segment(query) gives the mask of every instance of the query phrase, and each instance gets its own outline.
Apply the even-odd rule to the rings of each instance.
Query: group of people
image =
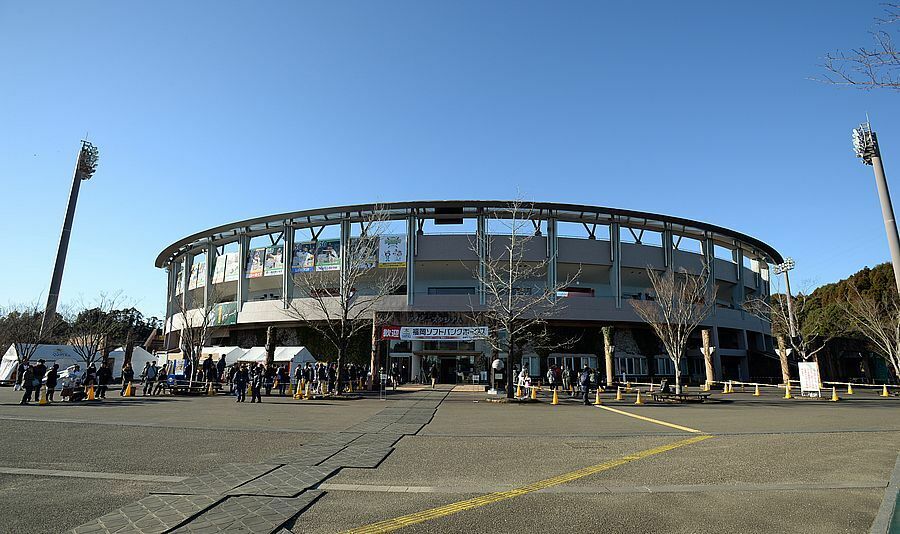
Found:
[[[105,361],[101,363],[99,368],[92,362],[85,371],[81,372],[79,365],[74,365],[69,369],[61,384],[59,365],[55,363],[48,369],[44,359],[39,359],[35,365],[28,361],[20,363],[17,372],[17,379],[16,388],[24,390],[20,404],[28,404],[32,398],[35,402],[39,402],[42,389],[46,385],[46,402],[54,402],[55,392],[58,385],[62,386],[61,396],[63,400],[78,400],[79,396],[75,394],[75,388],[96,386],[96,396],[101,399],[105,399],[110,385],[113,381],[113,375],[111,363]],[[129,369],[131,364],[126,364]]]
[[[580,371],[552,364],[548,369],[546,377],[548,387],[552,390],[562,389],[563,392],[569,391],[571,397],[581,396],[585,405],[589,404],[589,394],[592,387],[596,388],[601,386],[603,378],[599,369],[593,370],[586,363]],[[524,367],[519,374],[519,385],[523,386],[525,380],[530,388],[530,376]]]

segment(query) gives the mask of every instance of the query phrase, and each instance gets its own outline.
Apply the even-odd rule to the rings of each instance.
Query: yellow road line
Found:
[[[543,480],[510,490],[501,492],[496,492],[395,518],[382,521],[348,530],[343,534],[377,534],[391,532],[413,524],[417,524],[513,498],[569,482],[652,456],[709,439],[714,436],[704,434],[646,450]]]
[[[598,405],[599,408],[616,413],[641,420],[688,432],[693,433],[702,434],[703,431],[684,426],[632,413],[602,405]]]

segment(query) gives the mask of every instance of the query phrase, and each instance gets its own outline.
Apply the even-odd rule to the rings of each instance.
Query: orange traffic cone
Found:
[[[96,400],[95,393],[93,385],[92,385],[88,387],[87,394],[87,400]]]

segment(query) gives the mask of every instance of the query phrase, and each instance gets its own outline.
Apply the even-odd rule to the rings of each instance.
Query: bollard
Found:
[[[637,394],[636,399],[634,403],[636,405],[641,405],[645,403],[642,401],[640,389],[637,389]]]
[[[832,389],[832,395],[831,400],[832,402],[836,402],[840,400],[838,396],[837,397],[836,389],[834,386]]]
[[[559,403],[558,398],[558,394],[556,389],[553,390],[553,395],[551,405],[558,405]]]
[[[617,388],[615,400],[621,401],[622,399],[623,401],[622,390],[621,386],[618,386]]]
[[[533,400],[537,400],[537,387],[535,386],[531,386],[531,391],[530,398]]]
[[[755,385],[755,389],[753,395],[754,396],[761,396],[759,386],[758,384]]]
[[[785,393],[784,398],[786,399],[790,399],[792,398],[791,391],[791,386],[789,382],[785,385]]]
[[[853,391],[852,384],[848,382],[846,394],[848,395],[852,395],[853,393]]]
[[[888,390],[886,385],[883,385],[883,389],[881,395],[879,396],[884,397],[888,397],[889,395]]]
[[[599,387],[596,393],[594,405],[600,405],[602,404],[600,394],[600,390]]]

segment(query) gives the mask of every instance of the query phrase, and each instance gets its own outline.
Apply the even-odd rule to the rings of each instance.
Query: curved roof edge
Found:
[[[165,266],[168,260],[180,254],[185,246],[196,243],[211,236],[267,223],[333,215],[358,213],[376,210],[396,211],[401,210],[411,214],[418,210],[430,208],[495,208],[500,209],[508,207],[515,200],[438,200],[436,201],[416,201],[357,204],[288,212],[242,220],[214,227],[188,236],[173,243],[160,252],[155,261],[155,266],[161,268]],[[695,220],[643,211],[566,203],[521,201],[533,211],[546,212],[580,212],[586,222],[591,222],[587,215],[603,215],[666,223],[727,236],[757,248],[769,256],[773,262],[780,263],[784,261],[782,256],[775,248],[760,240],[749,235],[720,226]],[[329,224],[336,223],[338,218],[329,219]],[[595,216],[594,222],[605,222],[598,221]],[[272,231],[278,230],[273,226]]]

